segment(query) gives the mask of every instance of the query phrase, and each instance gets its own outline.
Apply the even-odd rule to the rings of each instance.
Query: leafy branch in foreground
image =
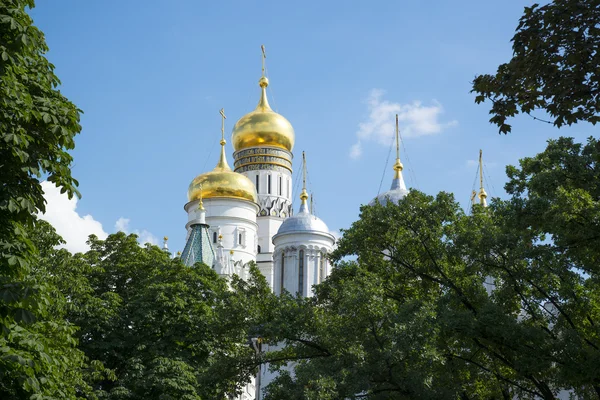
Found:
[[[513,56],[510,61],[499,66],[495,75],[486,74],[477,76],[474,80],[472,92],[477,94],[475,100],[478,104],[490,99],[492,105],[490,122],[498,126],[500,133],[511,133],[511,125],[507,123],[508,119],[520,113],[530,114],[538,109],[546,113],[552,118],[551,123],[558,127],[582,121],[587,121],[595,125],[600,119],[600,25],[600,2],[596,0],[555,0],[544,5],[535,4],[526,8],[512,40]],[[546,118],[533,117],[539,121]]]
[[[600,359],[600,308],[598,267],[600,259],[600,144],[590,137],[587,144],[576,144],[569,138],[550,141],[546,150],[534,157],[521,160],[520,167],[507,167],[510,180],[505,189],[513,196],[507,201],[494,200],[487,209],[475,205],[471,215],[466,215],[450,194],[440,193],[435,198],[413,190],[401,203],[362,207],[360,217],[344,235],[332,257],[337,267],[324,283],[316,287],[313,299],[281,298],[281,314],[265,327],[267,340],[285,345],[266,357],[281,357],[284,373],[267,387],[267,399],[344,398],[392,399],[423,398],[449,399],[500,398],[554,399],[562,389],[586,398],[600,398],[600,375],[596,367]],[[284,372],[292,366],[294,374]]]

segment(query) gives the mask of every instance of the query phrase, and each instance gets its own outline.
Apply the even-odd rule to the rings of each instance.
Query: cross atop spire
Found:
[[[262,77],[265,77],[265,63],[266,55],[265,46],[263,45],[261,45],[262,57]]]
[[[396,126],[396,159],[399,159],[399,121],[398,114],[396,114],[396,120],[395,118]]]
[[[222,122],[221,133],[222,135],[220,143],[221,147],[221,153],[219,161],[216,168],[224,169],[225,170],[230,170],[230,168],[227,162],[225,151],[226,140],[225,139],[224,133],[225,129],[224,126],[226,117],[224,112],[224,108],[223,108],[219,111],[221,116]]]
[[[485,191],[483,181],[483,170],[482,155],[482,151],[480,148],[479,157],[479,166],[480,184],[480,188],[478,196],[480,201],[480,203],[483,207],[487,207],[487,203],[486,198],[487,198],[487,194]]]
[[[299,212],[309,212],[307,202],[308,196],[309,198],[306,188],[306,160],[305,153],[304,150],[302,154],[303,166],[303,186],[301,194],[300,193],[301,204]]]
[[[393,167],[393,168],[395,172],[395,179],[399,179],[400,178],[400,174],[403,169],[403,165],[400,160],[400,156],[399,135],[399,118],[397,113],[396,116],[396,127],[395,131],[396,137],[396,161]]]
[[[224,108],[223,107],[220,111],[220,114],[222,118],[222,126],[221,130],[222,134],[221,145],[223,145],[225,144],[224,131],[224,126],[226,117],[224,112]]]

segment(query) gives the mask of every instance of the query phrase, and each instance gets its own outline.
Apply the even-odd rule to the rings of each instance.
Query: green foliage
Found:
[[[492,104],[490,121],[499,127],[500,134],[511,132],[511,127],[506,121],[520,112],[528,114],[537,109],[545,110],[553,119],[552,123],[556,126],[570,125],[579,121],[587,121],[595,125],[600,119],[600,27],[597,23],[600,19],[600,2],[596,0],[556,0],[543,6],[536,4],[526,8],[513,39],[513,58],[507,63],[500,65],[495,75],[480,75],[475,78],[472,91],[477,93],[476,102],[480,103],[490,99]]]
[[[269,399],[349,398],[394,399],[555,398],[559,390],[570,390],[584,398],[600,398],[600,299],[599,274],[600,246],[600,144],[591,138],[585,146],[564,138],[549,142],[548,149],[535,157],[523,159],[519,168],[508,167],[510,201],[494,200],[488,209],[475,205],[471,216],[464,213],[450,194],[440,193],[435,198],[413,191],[399,203],[362,207],[361,216],[344,235],[332,257],[338,266],[326,281],[315,288],[315,298],[303,300],[282,296],[279,316],[264,328],[265,339],[285,346],[264,356],[277,367],[294,362],[294,375],[284,373],[267,388]],[[351,256],[357,261],[343,261]]]
[[[522,258],[529,260],[530,270],[524,271],[531,293],[525,306],[532,308],[535,303],[543,300],[552,311],[547,317],[552,327],[551,350],[558,366],[557,379],[561,382],[566,382],[584,392],[590,390],[600,396],[600,375],[597,368],[600,362],[600,268],[600,144],[595,138],[589,138],[586,144],[575,143],[570,137],[550,141],[546,150],[534,157],[521,160],[520,168],[508,167],[509,182],[505,188],[514,197],[497,211],[511,224],[506,228],[520,233],[519,245],[522,249]],[[531,311],[532,317],[540,317]]]
[[[70,166],[73,159],[67,151],[74,148],[74,137],[81,129],[79,122],[79,110],[63,96],[56,88],[60,82],[53,72],[54,67],[44,56],[48,49],[42,32],[32,25],[32,21],[25,11],[25,7],[34,7],[34,1],[13,0],[3,1],[0,7],[0,90],[2,99],[0,110],[0,120],[1,132],[0,149],[2,189],[0,193],[0,236],[3,252],[3,274],[10,275],[15,266],[24,267],[27,261],[22,258],[31,248],[22,243],[23,227],[32,225],[34,214],[45,209],[45,202],[39,179],[43,174],[47,174],[47,180],[54,183],[70,196],[77,193],[75,180],[71,177]]]
[[[190,268],[155,246],[139,247],[136,236],[117,233],[103,241],[90,236],[90,251],[63,259],[53,258],[48,264],[51,283],[68,299],[67,319],[79,327],[77,334],[80,348],[90,360],[101,362],[106,371],[91,371],[87,377],[97,396],[103,399],[203,399],[222,398],[227,394],[235,393],[255,374],[256,354],[247,341],[263,306],[262,301],[272,296],[266,282],[254,267],[251,271],[252,278],[248,283],[235,278],[229,283],[215,274],[209,267],[199,264]]]
[[[45,282],[41,291],[29,298],[39,307],[43,307],[43,314],[34,321],[26,319],[27,313],[23,318],[23,324],[13,324],[10,330],[0,341],[0,398],[22,398],[43,399],[52,398],[69,399],[82,398],[91,394],[90,388],[84,379],[83,369],[96,368],[96,365],[87,365],[84,353],[77,349],[77,342],[75,338],[76,326],[65,320],[67,303],[66,298],[54,290],[53,286],[46,283],[52,279],[47,270],[48,262],[62,262],[71,255],[65,250],[54,249],[63,241],[45,221],[38,221],[28,235],[33,244],[44,256],[35,256],[32,260],[28,281],[32,286],[37,282]]]
[[[32,272],[37,261],[35,245],[25,232],[34,229],[36,213],[44,210],[44,199],[39,179],[43,174],[70,196],[77,193],[70,169],[72,158],[67,151],[74,147],[74,136],[80,131],[79,118],[80,111],[57,90],[59,82],[53,71],[54,67],[44,56],[48,49],[42,33],[35,27],[26,12],[26,7],[33,8],[34,2],[30,0],[8,0],[0,2],[0,161],[0,263],[0,397],[19,398],[30,396],[34,398],[74,398],[82,384],[77,373],[82,362],[82,354],[74,349],[73,327],[49,312],[51,303],[46,285]]]
[[[266,355],[269,360],[279,359],[294,360],[294,379],[286,371],[267,387],[267,399],[351,399],[365,397],[373,399],[412,398],[444,398],[446,389],[430,379],[432,368],[436,367],[430,363],[438,357],[432,345],[436,333],[426,334],[432,326],[434,313],[425,302],[415,299],[405,302],[396,301],[387,284],[381,275],[350,262],[339,265],[327,281],[316,288],[317,292],[313,299],[288,301],[290,308],[289,327],[272,338],[287,344],[283,349]]]

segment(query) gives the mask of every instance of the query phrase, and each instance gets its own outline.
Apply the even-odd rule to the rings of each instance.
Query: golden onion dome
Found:
[[[262,91],[260,100],[255,110],[247,114],[238,120],[233,129],[232,136],[232,143],[235,151],[239,151],[248,148],[258,146],[267,146],[280,148],[291,151],[293,147],[295,139],[295,135],[293,127],[286,118],[272,110],[269,105],[266,93],[266,89],[269,83],[267,78],[264,76],[259,79],[259,85]]]
[[[257,193],[254,184],[245,176],[239,173],[232,171],[227,162],[225,152],[225,140],[221,139],[221,152],[220,159],[216,167],[211,171],[200,175],[193,179],[188,190],[188,200],[191,201],[212,198],[227,198],[242,199],[257,203]]]

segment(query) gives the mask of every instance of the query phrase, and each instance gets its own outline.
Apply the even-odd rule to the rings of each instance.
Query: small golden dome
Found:
[[[193,179],[188,190],[188,200],[191,201],[202,199],[215,198],[229,198],[242,199],[257,203],[257,193],[254,184],[245,176],[239,173],[232,171],[227,162],[225,154],[225,141],[221,140],[221,154],[220,159],[216,167],[211,171],[200,175]]]
[[[260,100],[255,110],[247,114],[238,120],[233,129],[232,136],[232,143],[235,151],[239,151],[248,148],[258,146],[268,146],[280,148],[291,151],[293,147],[295,139],[295,135],[293,127],[286,118],[272,110],[269,105],[266,93],[266,89],[269,83],[268,79],[264,76],[258,81],[262,91]]]

